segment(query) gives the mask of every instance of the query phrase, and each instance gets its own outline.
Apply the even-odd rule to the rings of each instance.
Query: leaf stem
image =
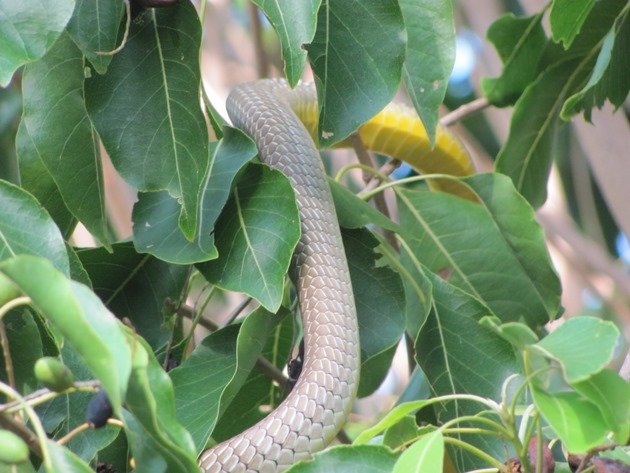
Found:
[[[501,472],[505,472],[505,466],[500,462],[485,452],[478,448],[468,443],[455,438],[449,437],[444,437],[444,442],[451,445],[456,446],[463,449],[492,465],[496,468]]]
[[[484,96],[462,105],[454,110],[443,116],[439,121],[440,125],[445,126],[449,126],[470,115],[486,108],[490,106],[488,99]]]

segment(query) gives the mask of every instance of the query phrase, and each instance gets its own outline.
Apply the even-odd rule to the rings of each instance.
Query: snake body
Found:
[[[314,84],[302,84],[293,90],[282,80],[263,80],[238,86],[230,94],[227,101],[228,113],[234,125],[247,133],[255,141],[262,161],[285,174],[293,186],[300,215],[302,232],[293,260],[293,271],[302,319],[305,348],[304,366],[296,384],[286,399],[263,420],[237,436],[205,451],[199,459],[203,472],[273,473],[278,472],[322,449],[331,441],[344,423],[349,412],[358,387],[360,351],[355,303],[347,264],[333,202],[319,154],[314,143],[319,113]],[[469,156],[459,142],[444,129],[438,128],[435,148],[431,147],[424,127],[413,110],[400,105],[391,104],[357,131],[368,148],[403,160],[426,173],[441,172],[457,175],[467,175],[473,171]],[[435,179],[432,186],[467,197],[465,186],[448,179]]]
[[[358,384],[360,353],[356,312],[349,272],[336,215],[326,177],[318,152],[309,134],[292,110],[290,101],[296,95],[281,81],[265,80],[239,86],[232,91],[227,100],[228,113],[234,125],[252,137],[256,144],[262,161],[285,174],[292,184],[301,218],[302,235],[294,254],[293,268],[303,324],[305,359],[298,381],[286,399],[264,419],[241,434],[204,452],[199,460],[202,470],[209,473],[227,472],[268,473],[282,471],[295,462],[309,457],[311,453],[322,449],[332,440],[343,424],[351,408]]]

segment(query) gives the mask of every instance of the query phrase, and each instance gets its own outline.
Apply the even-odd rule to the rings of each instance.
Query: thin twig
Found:
[[[7,337],[4,321],[0,318],[0,343],[2,346],[2,350],[5,362],[5,369],[7,374],[7,378],[8,382],[11,387],[15,387],[16,383],[13,364],[12,357],[10,351],[8,336]]]
[[[72,438],[80,433],[90,429],[90,423],[86,422],[83,423],[73,429],[57,441],[58,445],[63,445],[65,444],[72,439]]]
[[[22,399],[29,405],[37,405],[47,401],[53,399],[60,394],[47,388],[42,388],[27,395]],[[65,391],[64,390],[64,395],[72,392],[93,391],[97,390],[101,386],[101,382],[98,380],[88,380],[84,381],[75,381],[72,387]],[[13,401],[5,404],[0,404],[0,413],[7,411],[10,412],[14,409],[19,408],[23,404],[19,401]]]
[[[359,134],[357,133],[353,133],[350,138],[354,150],[360,163],[368,167],[376,168],[376,163],[373,157],[366,148]],[[376,207],[381,213],[391,220],[391,215],[383,193],[376,194],[373,199]],[[396,238],[392,231],[383,228],[383,234],[387,240],[394,249],[398,250],[398,243]],[[362,174],[363,180],[366,185],[369,182],[373,175],[364,170]]]
[[[252,297],[248,297],[240,303],[234,310],[227,319],[224,325],[228,325],[234,322],[234,321],[240,314],[249,304],[253,299]]]
[[[251,25],[255,51],[257,72],[259,78],[264,78],[269,76],[269,59],[263,46],[262,27],[257,6],[250,2],[248,8]]]
[[[442,117],[439,121],[440,125],[445,126],[449,126],[470,115],[490,106],[488,99],[485,97],[480,97],[459,107]]]
[[[2,414],[0,412],[0,426],[14,433],[26,442],[32,452],[39,457],[42,458],[42,453],[37,436],[30,430],[21,423],[14,420],[11,416]]]
[[[398,168],[402,164],[400,160],[395,159],[391,159],[378,169],[378,174],[388,176]],[[369,192],[378,186],[382,180],[379,176],[375,174],[366,184],[363,190],[358,194],[359,196],[363,193]]]

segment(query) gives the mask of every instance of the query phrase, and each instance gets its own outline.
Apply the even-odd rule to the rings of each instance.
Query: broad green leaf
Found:
[[[534,346],[546,356],[558,361],[562,367],[568,382],[573,383],[586,380],[592,375],[602,370],[613,358],[615,346],[620,336],[619,331],[613,323],[588,316],[570,318]]]
[[[538,337],[531,328],[524,324],[519,322],[510,322],[502,324],[499,318],[495,316],[485,316],[480,320],[480,324],[485,327],[492,330],[515,347],[519,348],[523,348],[528,345],[538,343]]]
[[[402,15],[397,1],[391,0],[351,0],[343,2],[324,0],[319,10],[316,33],[312,43],[307,46],[308,55],[314,72],[320,108],[319,129],[320,142],[324,148],[341,141],[390,102],[398,88],[405,51],[405,35]]]
[[[396,449],[409,444],[415,439],[419,437],[421,429],[417,424],[416,419],[414,415],[406,415],[395,424],[385,430],[383,437],[383,444],[389,448]]]
[[[68,209],[56,183],[39,155],[32,139],[24,127],[18,127],[16,142],[19,143],[20,152],[18,156],[20,179],[21,188],[33,195],[46,210],[59,228],[65,238],[69,238],[76,225],[76,219]]]
[[[287,473],[391,473],[393,467],[397,459],[398,455],[386,447],[382,446],[368,445],[355,445],[351,446],[345,445],[328,448],[322,452],[316,453],[312,460],[298,463],[287,470]]]
[[[568,49],[579,32],[595,3],[595,0],[553,0],[550,15],[550,22],[553,40],[557,42],[563,41],[565,49]]]
[[[265,307],[272,312],[278,309],[282,299],[284,287],[284,276],[288,269],[292,253],[299,239],[300,233],[298,212],[292,188],[284,175],[265,166],[252,164],[248,166],[240,177],[224,210],[216,225],[215,240],[219,253],[218,259],[201,264],[197,267],[208,281],[222,288],[245,293],[255,298]]]
[[[5,315],[1,320],[4,324],[14,371],[15,381],[15,387],[21,394],[27,394],[35,390],[37,386],[37,381],[33,372],[33,368],[36,361],[43,356],[41,340],[39,330],[30,311],[18,308]],[[0,355],[0,379],[7,383],[6,366],[4,356],[4,351]]]
[[[59,439],[81,424],[85,422],[87,406],[94,393],[86,392],[76,392],[76,393],[60,395],[47,404],[38,408],[38,413],[47,432],[55,432],[55,440]],[[101,449],[110,444],[118,435],[120,428],[108,425],[97,429],[90,429],[74,437],[68,442],[67,447],[80,458],[87,462],[91,461]],[[70,346],[66,344],[61,350],[59,359],[70,369],[76,380],[86,380],[92,377],[89,369],[80,359],[77,352]]]
[[[141,193],[134,207],[132,218],[134,223],[134,245],[139,252],[151,254],[163,260],[178,264],[188,264],[205,261],[216,258],[218,254],[214,244],[214,226],[227,199],[234,179],[240,169],[258,153],[254,143],[239,130],[229,127],[224,127],[224,136],[218,144],[210,143],[210,163],[200,192],[199,229],[194,241],[187,240],[178,227],[179,204],[175,199],[169,196],[167,192],[149,193]]]
[[[606,436],[609,430],[597,406],[574,392],[548,393],[530,385],[534,402],[539,412],[554,430],[568,451],[575,453],[582,453],[606,442]]]
[[[373,426],[365,430],[354,440],[353,445],[363,445],[370,441],[373,438],[383,432],[387,429],[395,425],[408,415],[430,404],[430,400],[421,400],[417,401],[413,401],[401,404],[392,409],[377,423]]]
[[[57,39],[64,29],[72,14],[74,7],[74,0],[62,0],[56,1],[53,8],[47,3],[34,0],[0,0],[0,52],[0,88],[8,85],[16,69],[22,65],[37,60],[42,57]]]
[[[392,366],[392,362],[398,346],[398,342],[386,349],[368,358],[361,363],[361,372],[360,381],[357,393],[358,398],[366,397],[375,392],[381,386]],[[369,334],[373,338],[375,334]]]
[[[66,242],[66,250],[68,255],[70,266],[70,275],[71,279],[87,286],[88,288],[93,289],[92,282],[89,275],[85,269],[74,248]]]
[[[427,318],[432,306],[432,287],[430,282],[425,273],[422,264],[412,252],[403,239],[400,250],[400,259],[401,267],[397,268],[402,277],[405,293],[405,298],[406,306],[405,310],[406,324],[406,330],[413,338],[417,334]]]
[[[502,175],[488,173],[462,179],[481,201],[476,203],[444,193],[404,190],[398,192],[401,224],[404,238],[419,262],[434,272],[444,273],[450,282],[482,301],[503,321],[522,320],[532,327],[541,326],[558,313],[560,285],[548,255],[542,230],[536,222],[531,208],[515,190],[510,181]]]
[[[579,80],[584,74],[583,69],[577,81],[573,79],[575,71],[580,67],[577,61],[570,59],[559,63],[543,72],[537,79],[527,87],[516,103],[512,117],[508,139],[498,154],[495,167],[496,171],[505,174],[511,178],[517,190],[536,208],[543,204],[547,195],[547,181],[553,155],[552,151],[561,107],[568,94],[579,85]]]
[[[47,448],[50,456],[51,466],[53,468],[45,468],[46,473],[58,473],[62,472],[67,473],[93,473],[94,470],[87,464],[66,447],[60,445],[49,439],[47,441]]]
[[[159,473],[186,473],[197,471],[196,456],[193,440],[176,415],[176,405],[173,385],[167,373],[163,370],[150,349],[142,339],[129,335],[130,342],[134,344],[134,353],[133,368],[130,378],[125,404],[134,417],[125,411],[125,428],[132,452],[136,460],[136,472]],[[154,461],[164,467],[156,469]]]
[[[348,263],[357,311],[361,344],[362,372],[359,391],[361,397],[368,395],[379,386],[387,372],[396,347],[404,331],[405,326],[404,313],[404,292],[400,276],[389,267],[378,263],[379,256],[376,252],[379,242],[366,228],[356,230],[343,230],[344,247]],[[373,357],[387,356],[379,361],[379,365],[385,369],[371,370],[365,366]]]
[[[197,228],[199,189],[208,165],[208,139],[206,122],[199,106],[199,63],[200,27],[197,13],[190,2],[182,1],[168,8],[144,10],[132,23],[128,40],[123,50],[114,56],[105,75],[94,75],[86,81],[86,103],[89,113],[118,172],[130,183],[142,191],[166,190],[181,202],[180,226],[187,239],[193,239]]]
[[[67,207],[86,227],[93,235],[106,245],[109,240],[105,207],[102,171],[96,137],[83,102],[84,57],[68,35],[64,33],[44,57],[39,61],[25,68],[23,79],[24,106],[17,146],[18,154],[36,152],[55,182]]]
[[[168,300],[178,303],[189,272],[188,267],[168,264],[151,256],[137,253],[130,242],[113,244],[111,253],[102,248],[86,249],[79,251],[80,260],[90,276],[94,286],[94,290],[108,309],[120,319],[127,318],[131,321],[135,330],[156,350],[163,347],[168,340],[171,331],[167,325],[166,316],[171,314],[164,303]]]
[[[124,3],[118,1],[104,2],[97,0],[77,0],[76,9],[66,29],[98,74],[104,74],[114,55],[98,53],[113,51],[117,46],[118,31],[121,26],[121,19],[125,10]]]
[[[295,1],[291,0],[253,0],[255,4],[263,11],[273,26],[280,40],[282,48],[282,55],[284,62],[284,69],[285,75],[291,87],[295,87],[301,76],[306,63],[307,53],[302,46],[311,42],[315,33],[317,22],[317,13],[322,0]]]
[[[403,452],[393,468],[392,473],[442,473],[443,469],[444,453],[444,440],[441,430],[436,430],[423,436]]]
[[[262,372],[258,367],[254,367],[238,392],[222,414],[212,434],[213,439],[220,442],[240,433],[253,425],[269,414],[260,410],[261,405],[276,407],[282,399],[288,392],[284,386],[278,385],[267,375]],[[294,321],[292,317],[285,317],[273,330],[269,337],[261,355],[280,370],[284,369],[290,357],[294,333]]]
[[[26,255],[22,255],[0,263],[0,272],[12,279],[21,290],[33,300],[33,305],[42,315],[73,347],[94,375],[100,379],[114,408],[119,411],[126,389],[127,382],[131,368],[131,350],[120,325],[115,318],[102,304],[98,297],[86,287],[69,279],[53,267],[51,263],[43,258]]]
[[[626,98],[630,89],[630,74],[625,73],[630,69],[630,9],[620,16],[605,37],[591,76],[587,84],[578,92],[567,99],[561,111],[561,118],[567,120],[573,115],[583,110],[586,118],[590,122],[592,107],[596,106],[601,108],[607,98],[617,107],[621,106]]]
[[[403,76],[407,90],[417,112],[423,123],[430,141],[434,146],[438,115],[438,110],[444,98],[448,82],[455,60],[455,30],[451,0],[403,0],[399,2],[407,33],[407,48],[403,71]]]
[[[512,14],[508,14],[495,21],[487,31],[488,40],[494,45],[503,63],[503,70],[501,76],[497,78],[482,78],[481,85],[483,92],[491,103],[497,106],[503,106],[513,104],[523,91],[536,77],[539,71],[539,62],[544,52],[547,39],[541,23],[543,13],[534,16],[517,18]]]
[[[615,435],[614,440],[620,445],[624,443],[630,436],[630,383],[622,378],[612,370],[605,369],[585,380],[573,384],[574,389],[595,404],[601,412],[609,428]]]
[[[241,326],[231,325],[206,337],[185,362],[170,372],[175,388],[177,412],[178,418],[192,435],[198,452],[202,450],[208,437],[212,432],[221,414],[233,400],[246,379],[266,343],[268,337],[285,314],[275,316],[260,308],[248,315]]]
[[[10,183],[0,180],[0,202],[2,202],[2,212],[0,212],[0,260],[4,260],[13,256],[21,254],[27,254],[45,257],[61,272],[69,277],[69,262],[63,237],[47,212],[29,193]]]
[[[416,360],[425,373],[435,395],[472,394],[491,399],[499,399],[501,395],[501,385],[508,376],[518,370],[518,364],[512,347],[498,336],[478,323],[481,318],[489,313],[488,309],[476,299],[429,272],[428,275],[433,285],[434,306],[415,342]],[[457,401],[444,404],[436,413],[440,422],[466,415],[474,415],[483,408],[477,404]],[[461,435],[462,439],[499,458],[505,453],[501,440],[494,437],[475,435]],[[484,465],[479,459],[462,450],[457,450],[452,459],[461,471],[478,468]]]
[[[340,226],[350,229],[360,228],[374,224],[384,229],[395,231],[399,231],[399,226],[369,204],[358,197],[345,187],[332,179],[328,179]]]

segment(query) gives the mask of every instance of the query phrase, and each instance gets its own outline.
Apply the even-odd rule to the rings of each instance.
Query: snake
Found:
[[[293,187],[300,216],[301,236],[293,255],[292,268],[303,326],[304,358],[301,372],[291,392],[268,416],[238,435],[204,451],[198,460],[202,472],[209,473],[277,473],[323,449],[333,440],[346,421],[358,389],[361,357],[356,309],[350,276],[339,225],[325,171],[316,145],[318,108],[314,84],[302,83],[292,90],[284,80],[264,79],[236,86],[227,97],[226,107],[232,123],[252,138],[258,149],[261,161],[286,175]],[[426,134],[416,115],[394,104],[379,114],[358,131],[369,148],[402,158],[427,172],[434,168],[462,176],[471,172],[470,161],[463,147],[442,130],[438,130],[437,145],[432,151],[427,141]],[[422,155],[400,140],[420,143],[420,148],[431,151]],[[390,124],[391,132],[382,134],[386,122]],[[391,136],[402,129],[406,131],[397,138]],[[441,186],[450,184],[445,179]],[[403,154],[411,148],[408,157]]]

